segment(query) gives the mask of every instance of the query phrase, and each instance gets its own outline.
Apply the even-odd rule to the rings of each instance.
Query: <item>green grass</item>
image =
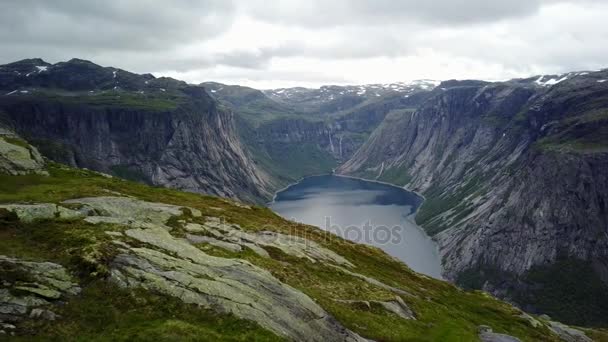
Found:
[[[6,136],[2,136],[0,139],[2,139],[8,143],[11,144],[25,148],[29,150],[31,148],[29,144],[25,141],[19,138]]]
[[[94,281],[86,287],[81,295],[70,300],[66,305],[59,307],[58,314],[62,316],[59,322],[28,321],[24,328],[35,334],[13,338],[14,341],[145,341],[279,341],[282,339],[251,322],[239,319],[230,315],[221,315],[193,305],[187,304],[173,298],[159,295],[143,290],[125,290],[104,281]]]
[[[434,235],[448,228],[449,227],[436,221],[437,216],[450,209],[455,208],[462,204],[463,200],[470,195],[480,190],[482,185],[481,177],[476,176],[470,178],[465,184],[450,195],[443,194],[441,189],[437,187],[432,187],[424,193],[426,198],[416,215],[416,223],[424,228],[429,235]],[[464,216],[457,216],[458,219],[462,219]]]
[[[378,180],[391,183],[396,185],[403,186],[407,184],[411,181],[412,177],[407,170],[397,167],[386,169],[383,173],[378,179]]]
[[[411,293],[414,296],[401,296],[416,313],[417,320],[404,320],[383,310],[341,303],[335,299],[362,300],[392,300],[394,294],[323,264],[293,257],[274,249],[267,250],[273,258],[263,258],[248,250],[237,253],[228,252],[203,244],[198,247],[210,254],[226,257],[244,259],[270,271],[275,277],[310,296],[345,326],[365,337],[377,340],[404,341],[475,341],[478,325],[489,325],[496,331],[516,336],[525,341],[552,341],[546,331],[535,329],[518,317],[519,310],[479,292],[465,292],[448,283],[420,276],[379,249],[346,241],[313,227],[286,221],[267,208],[257,207],[250,209],[234,206],[230,201],[115,179],[108,179],[90,171],[70,169],[53,163],[49,167],[50,176],[0,176],[0,202],[56,202],[77,197],[107,195],[109,190],[151,201],[194,207],[202,211],[204,216],[219,216],[250,231],[271,230],[306,237],[338,253],[357,266],[354,271]],[[274,336],[252,324],[228,316],[213,314],[203,309],[182,304],[154,293],[119,290],[103,282],[107,264],[116,252],[108,245],[108,237],[103,231],[124,228],[107,225],[103,227],[89,225],[81,221],[45,221],[22,225],[6,215],[0,215],[0,253],[27,259],[56,261],[64,265],[85,285],[84,295],[71,300],[57,312],[64,318],[46,326],[35,326],[40,340],[146,340],[153,336],[160,340],[185,339],[272,340]],[[172,233],[178,236],[182,233],[176,228]],[[178,224],[176,217],[170,224]]]
[[[187,96],[176,92],[139,94],[140,93],[125,91],[99,91],[94,93],[82,92],[71,92],[52,90],[41,90],[30,93],[26,96],[19,96],[22,101],[31,101],[33,97],[37,101],[42,101],[59,102],[63,104],[76,105],[83,105],[101,108],[126,108],[156,112],[164,112],[174,110],[182,103],[187,101]]]
[[[538,266],[533,268],[522,277],[526,283],[533,284],[528,291],[519,291],[516,298],[533,306],[540,312],[547,313],[553,318],[569,324],[604,327],[608,325],[608,286],[603,282],[590,264],[576,259],[562,259],[549,266]]]

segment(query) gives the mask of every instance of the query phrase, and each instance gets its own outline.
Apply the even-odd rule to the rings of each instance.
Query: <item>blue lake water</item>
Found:
[[[413,215],[423,200],[418,195],[391,185],[357,179],[330,175],[308,177],[278,193],[269,207],[284,218],[311,225],[327,230],[352,241],[374,245],[404,262],[415,271],[437,278],[441,278],[441,267],[435,243],[414,222]]]

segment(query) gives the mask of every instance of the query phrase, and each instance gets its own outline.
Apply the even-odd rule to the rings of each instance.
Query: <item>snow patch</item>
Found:
[[[600,79],[602,80],[598,80],[597,83],[603,83],[607,81],[608,81],[608,80],[604,79]]]
[[[166,92],[166,89],[162,88],[159,89],[161,90],[159,91]]]
[[[113,71],[113,78],[115,79],[117,76],[117,71]]]
[[[17,90],[13,90],[15,91],[10,92],[4,95],[11,95],[16,93],[17,92],[19,91]]]
[[[39,73],[42,72],[46,71],[48,70],[48,66],[36,66],[36,69],[37,67]]]

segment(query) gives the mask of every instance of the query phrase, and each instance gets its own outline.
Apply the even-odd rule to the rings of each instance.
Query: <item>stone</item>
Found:
[[[219,240],[211,237],[187,234],[186,239],[192,243],[197,244],[201,243],[205,243],[224,249],[234,252],[241,252],[242,248],[240,245]]]
[[[391,312],[404,319],[410,320],[411,319],[415,319],[415,316],[413,312],[406,303],[405,303],[401,297],[396,296],[394,301],[390,301],[384,302],[378,301],[376,302],[386,309],[386,310]]]
[[[100,214],[97,216],[104,216],[135,221],[164,225],[171,217],[184,215],[182,209],[187,209],[195,217],[203,215],[198,209],[161,203],[148,202],[129,197],[109,196],[101,196],[68,200],[63,202],[70,204],[82,204],[86,207],[93,209]]]
[[[184,228],[190,232],[208,233],[218,239],[243,246],[251,249],[259,255],[265,257],[269,257],[269,254],[262,247],[271,247],[279,249],[286,254],[300,258],[305,258],[312,262],[320,262],[331,263],[348,267],[353,267],[355,266],[343,257],[313,241],[300,237],[270,231],[252,232],[247,232],[237,225],[224,223],[217,217],[207,217],[204,225],[194,224],[189,224]]]
[[[32,286],[15,286],[14,289],[31,293],[47,299],[59,299],[62,294],[58,291],[39,284],[32,284]]]
[[[124,235],[150,246],[146,247],[131,248],[128,252],[119,254],[111,265],[111,279],[117,284],[127,287],[141,287],[178,298],[186,303],[196,304],[220,312],[233,314],[238,317],[254,321],[279,335],[295,340],[330,341],[364,341],[361,337],[345,328],[305,294],[279,281],[271,273],[244,260],[223,258],[211,256],[192,245],[186,240],[173,237],[167,230],[158,227],[142,229],[127,229]]]
[[[558,335],[561,340],[567,342],[592,342],[593,340],[587,336],[584,332],[574,328],[568,326],[559,322],[549,321],[549,329],[557,335]]]
[[[409,320],[416,319],[414,313],[400,297],[396,295],[395,300],[391,301],[366,301],[358,300],[335,300],[338,302],[350,304],[355,304],[362,305],[369,310],[371,309],[371,304],[375,304],[383,307],[387,311],[396,315],[403,319]]]
[[[504,334],[494,333],[490,331],[491,332],[480,332],[479,335],[481,342],[521,342],[521,340],[515,337],[508,335]]]
[[[48,174],[44,169],[45,164],[43,159],[39,152],[32,146],[25,147],[13,143],[5,136],[0,136],[0,173],[12,175],[21,175],[33,173],[42,174]]]
[[[53,312],[52,311],[43,309],[35,308],[30,313],[29,317],[35,319],[42,319],[52,321],[56,320],[58,316]]]
[[[71,277],[61,265],[48,262],[36,262],[21,260],[0,255],[0,269],[9,273],[13,279],[8,288],[0,288],[0,318],[4,321],[12,322],[16,324],[28,316],[32,318],[38,318],[48,320],[55,320],[58,316],[48,309],[51,304],[72,295],[77,295],[81,290],[77,283],[72,282]],[[6,331],[7,327],[0,327]]]
[[[77,211],[66,208],[50,203],[43,203],[39,204],[8,204],[0,205],[0,208],[5,209],[16,214],[20,221],[28,223],[38,220],[45,219],[75,219],[84,217],[84,214]]]

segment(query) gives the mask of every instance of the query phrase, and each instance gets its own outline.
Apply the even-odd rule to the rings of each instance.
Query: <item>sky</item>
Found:
[[[474,79],[497,80],[582,70],[596,70],[608,67],[608,0],[271,0],[52,0],[0,0],[0,64],[37,56],[51,63],[77,58],[86,59],[104,66],[112,66],[135,72],[174,77],[192,83],[211,81],[250,86],[261,89],[296,86],[315,87],[328,84],[357,84],[403,82],[419,79]]]

